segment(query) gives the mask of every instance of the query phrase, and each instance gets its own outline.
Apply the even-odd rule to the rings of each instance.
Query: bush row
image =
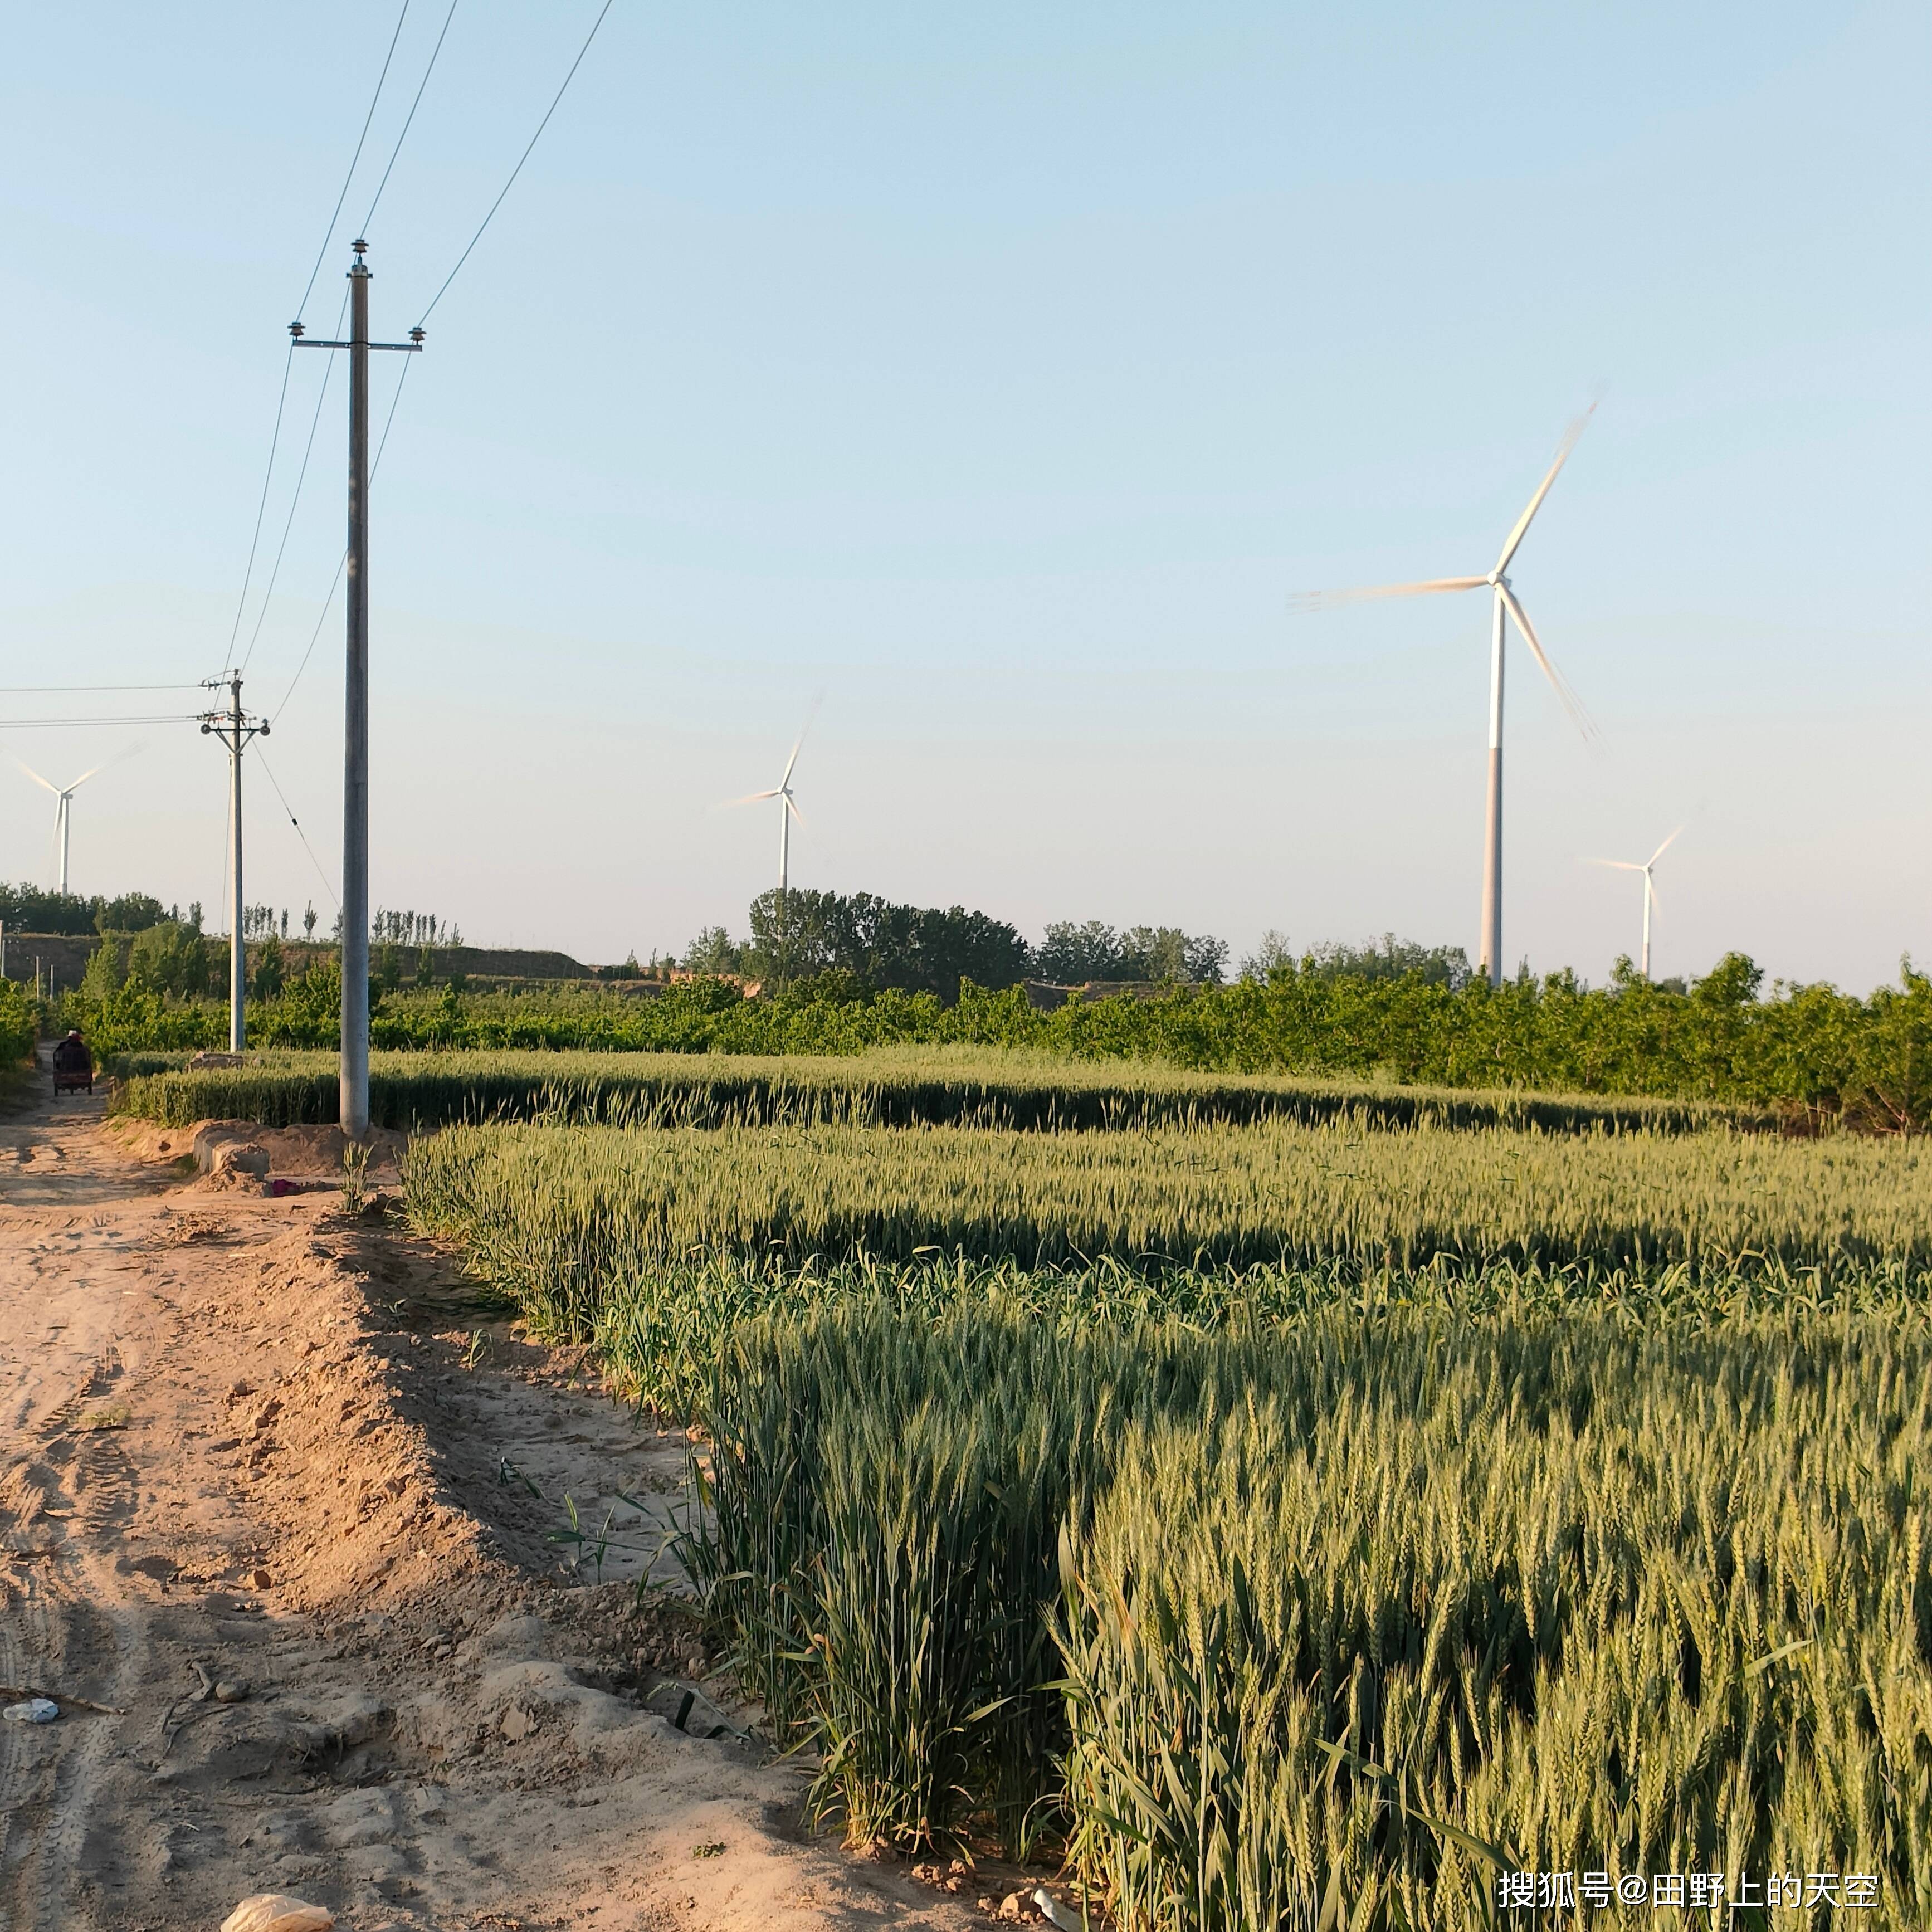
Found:
[[[1448,1088],[1616,1094],[1764,1107],[1895,1131],[1932,1124],[1932,980],[1906,968],[1899,983],[1862,998],[1826,985],[1763,987],[1750,962],[1733,955],[1684,992],[1622,974],[1608,988],[1582,988],[1571,974],[1458,986],[1415,974],[1381,980],[1284,966],[1264,982],[1174,988],[1156,998],[1111,998],[1036,1009],[1019,987],[993,993],[967,985],[952,1006],[927,993],[863,992],[836,975],[749,1000],[727,981],[682,982],[658,997],[399,995],[378,1001],[370,1030],[376,1048],[638,1051],[761,1055],[845,1055],[886,1045],[956,1044],[1034,1049],[1082,1060],[1152,1060],[1187,1069],[1366,1078]],[[131,985],[106,1000],[63,1001],[61,1024],[81,1024],[101,1052],[219,1046],[225,1029],[218,1006],[171,1003]],[[338,985],[332,964],[320,964],[256,1010],[250,1036],[260,1046],[331,1047],[336,1044]]]

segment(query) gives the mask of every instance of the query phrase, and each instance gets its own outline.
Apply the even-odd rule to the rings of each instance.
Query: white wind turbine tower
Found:
[[[1572,718],[1587,737],[1593,729],[1577,698],[1546,654],[1506,573],[1528,530],[1596,406],[1592,407],[1568,427],[1550,470],[1510,533],[1494,567],[1484,575],[1434,580],[1340,592],[1314,593],[1297,601],[1296,608],[1310,609],[1360,600],[1490,589],[1492,593],[1487,807],[1480,964],[1494,986],[1502,977],[1502,813],[1505,615],[1513,622]]]
[[[791,751],[778,787],[749,794],[732,802],[740,805],[775,799],[780,800],[779,888],[782,895],[788,890],[788,848],[790,823],[795,819],[802,826],[802,818],[796,806],[790,782],[806,732],[802,730]]]
[[[16,757],[15,761],[28,776],[57,798],[54,838],[58,853],[58,890],[64,896],[68,890],[70,805],[74,792],[105,767],[94,767],[64,788],[56,786]]]
[[[1592,862],[1612,868],[1640,872],[1643,880],[1643,896],[1641,972],[1646,980],[1651,976],[1652,916],[1656,900],[1652,872],[1658,860],[1682,829],[1681,826],[1668,836],[1646,861],[1642,862],[1598,859]]]

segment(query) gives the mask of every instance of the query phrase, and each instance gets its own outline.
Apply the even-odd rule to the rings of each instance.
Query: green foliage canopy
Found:
[[[35,1006],[24,988],[12,980],[0,980],[0,1066],[11,1067],[26,1060],[33,1051],[38,1030]]]
[[[944,910],[895,904],[868,893],[850,894],[794,889],[782,894],[775,888],[754,900],[749,912],[752,942],[742,956],[744,970],[786,982],[826,974],[844,974],[860,988],[931,993],[950,1004],[964,979],[980,985],[1009,986],[1026,977],[1030,963],[1030,951],[1016,928],[957,905]]]
[[[112,898],[50,891],[23,881],[16,885],[0,884],[0,919],[10,931],[75,937],[109,932],[130,933],[146,928],[171,916],[158,900],[143,893],[130,892]],[[190,922],[198,923],[198,918],[191,914]]]
[[[128,981],[151,992],[182,999],[197,998],[208,992],[212,971],[208,944],[198,926],[164,920],[136,933],[127,947],[126,974]]]
[[[1043,942],[1032,956],[1034,976],[1055,984],[1074,985],[1094,981],[1219,983],[1223,977],[1228,950],[1225,942],[1209,936],[1190,937],[1177,928],[1138,926],[1119,931],[1099,920],[1079,924],[1066,921],[1048,925]]]

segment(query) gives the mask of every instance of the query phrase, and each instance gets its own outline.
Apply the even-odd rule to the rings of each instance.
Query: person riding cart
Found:
[[[55,1046],[52,1059],[55,1095],[83,1089],[92,1094],[94,1069],[91,1053],[78,1029],[73,1030]]]

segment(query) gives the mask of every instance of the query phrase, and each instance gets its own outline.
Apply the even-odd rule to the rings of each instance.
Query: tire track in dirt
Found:
[[[111,1346],[85,1368],[65,1399],[53,1402],[32,1440],[37,1451],[0,1478],[0,1519],[9,1526],[8,1554],[26,1553],[26,1563],[9,1563],[8,1613],[0,1629],[0,1682],[21,1695],[43,1691],[112,1706],[116,1702],[132,1621],[112,1612],[113,1592],[94,1572],[89,1543],[131,1520],[137,1503],[137,1481],[131,1462],[108,1432],[86,1427],[91,1405],[115,1388],[124,1374],[118,1350]],[[53,1750],[42,1727],[0,1726],[0,1792],[22,1794],[20,1805],[8,1804],[0,1858],[22,1932],[52,1932],[69,1922],[68,1876],[80,1868],[90,1796],[112,1740],[100,1712],[76,1712]]]
[[[448,1262],[381,1215],[349,1220],[328,1195],[182,1183],[172,1147],[104,1128],[97,1102],[0,1127],[0,1679],[113,1708],[97,1716],[68,1706],[54,1725],[0,1724],[0,1932],[169,1932],[213,1925],[250,1891],[292,1890],[328,1904],[350,1928],[736,1928],[964,1927],[978,1915],[888,1868],[852,1860],[799,1829],[803,1772],[757,1746],[686,1737],[666,1720],[688,1681],[728,1703],[688,1610],[622,1580],[586,1587],[556,1541],[566,1501],[647,1553],[672,1512],[685,1446],[606,1400],[577,1358],[532,1346]],[[610,1550],[604,1575],[635,1578],[645,1558]]]

